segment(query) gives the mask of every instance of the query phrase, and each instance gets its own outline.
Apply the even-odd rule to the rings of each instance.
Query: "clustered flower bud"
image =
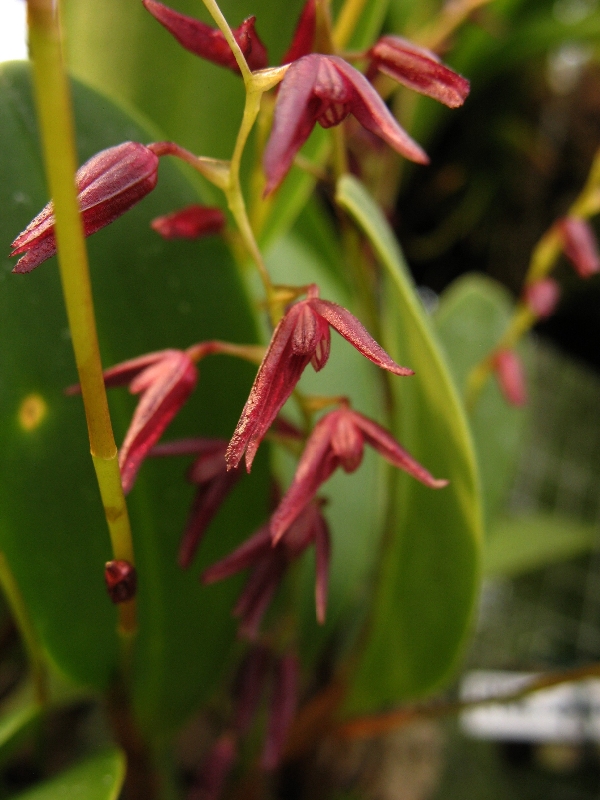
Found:
[[[544,278],[527,285],[522,296],[525,303],[538,318],[545,319],[553,314],[560,299],[560,288],[558,283],[553,278]]]
[[[600,256],[595,235],[590,223],[585,219],[577,217],[563,217],[557,224],[562,240],[563,251],[580,277],[586,279],[600,271]]]
[[[498,383],[499,387],[507,402],[511,405],[518,407],[525,405],[527,402],[527,392],[525,378],[522,363],[517,353],[514,350],[504,349],[497,352],[493,360],[493,367]]]

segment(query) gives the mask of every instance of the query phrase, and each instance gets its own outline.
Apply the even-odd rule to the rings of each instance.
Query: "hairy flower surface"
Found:
[[[85,236],[89,236],[114,221],[156,187],[159,159],[149,147],[135,142],[126,142],[100,152],[87,161],[76,173],[76,185]],[[56,253],[55,222],[53,203],[51,201],[13,242],[11,256],[27,253],[16,263],[13,273],[28,273]]]
[[[330,350],[330,325],[362,354],[378,366],[400,376],[412,375],[413,371],[397,364],[374,340],[359,321],[348,311],[335,303],[320,299],[318,288],[314,284],[309,287],[306,300],[295,303],[288,310],[275,329],[268,349],[260,366],[249,396],[233,435],[226,454],[228,468],[236,467],[246,450],[246,465],[249,472],[259,445],[277,414],[291,394],[309,361],[317,372],[324,367],[328,359]]]
[[[129,428],[119,452],[119,463],[123,488],[126,494],[132,489],[141,464],[173,418],[188,399],[197,382],[197,368],[185,351],[168,349],[123,362],[105,371],[104,378],[107,388],[128,385],[131,393],[141,395]]]
[[[495,356],[493,362],[493,366],[499,387],[504,397],[509,404],[519,408],[527,403],[527,392],[524,372],[521,360],[514,350],[505,349],[498,352]]]
[[[447,485],[447,480],[435,478],[404,449],[389,432],[372,420],[345,405],[326,414],[318,421],[309,438],[298,465],[293,481],[271,519],[270,530],[274,545],[287,536],[286,531],[302,513],[306,506],[315,496],[319,488],[339,466],[347,473],[354,472],[360,465],[363,457],[364,443],[368,444],[394,466],[405,471],[430,488],[441,488]]]
[[[368,53],[371,60],[367,77],[372,78],[378,70],[411,89],[428,96],[452,108],[461,107],[469,92],[470,86],[469,81],[444,65],[436,54],[429,50],[418,46],[399,36],[388,35],[380,38]]]
[[[586,279],[600,271],[600,256],[596,239],[593,229],[587,220],[577,217],[565,217],[558,222],[558,228],[561,235],[564,254],[571,262],[576,271],[581,278]]]
[[[239,469],[228,470],[225,459],[225,453],[228,443],[225,439],[192,438],[158,444],[150,450],[149,456],[176,456],[195,455],[196,459],[187,472],[187,481],[198,486],[179,549],[178,562],[182,568],[187,568],[191,562],[207,528],[225,499],[241,476]]]
[[[321,504],[318,500],[306,505],[283,533],[278,543],[273,546],[269,523],[260,528],[257,532],[233,552],[207,569],[202,576],[203,583],[209,584],[224,579],[246,568],[252,568],[252,573],[234,608],[234,615],[241,618],[240,635],[252,640],[256,638],[264,614],[289,564],[301,555],[310,544],[314,543],[316,555],[316,571],[315,592],[317,620],[321,623],[325,621],[330,553],[330,539],[328,527],[320,509]]]
[[[385,141],[398,152],[414,162],[428,164],[428,157],[418,144],[412,140],[396,121],[382,99],[364,76],[340,57],[318,54],[309,54],[292,63],[281,84],[275,109],[273,127],[265,150],[263,162],[266,179],[265,194],[269,194],[277,188],[289,170],[296,154],[308,138],[317,121],[324,129],[339,124],[351,113],[361,125]]]
[[[142,0],[143,4],[153,17],[164,26],[185,49],[202,58],[216,64],[230,69],[239,74],[240,70],[229,45],[222,32],[192,17],[179,13],[155,0]],[[265,68],[268,62],[266,49],[255,30],[255,17],[251,16],[232,32],[251,70],[257,70]]]
[[[194,239],[206,236],[218,234],[222,231],[226,223],[226,219],[222,210],[217,207],[210,207],[194,204],[180,210],[154,219],[151,223],[151,228],[165,239]]]

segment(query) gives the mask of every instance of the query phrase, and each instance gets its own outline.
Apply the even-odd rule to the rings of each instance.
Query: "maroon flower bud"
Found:
[[[217,800],[222,794],[228,777],[237,757],[237,745],[236,738],[232,733],[226,732],[219,737],[205,759],[197,779],[188,796],[188,800]]]
[[[158,158],[149,147],[133,142],[126,142],[96,154],[76,172],[76,185],[85,236],[89,236],[114,221],[154,189],[157,181]],[[12,256],[27,252],[17,263],[13,272],[26,274],[56,253],[54,206],[51,201],[12,243]]]
[[[281,64],[285,64],[290,63],[312,52],[316,33],[316,4],[315,0],[307,0],[304,6],[299,19],[289,48],[282,59]]]
[[[356,317],[339,305],[319,298],[318,287],[314,284],[309,287],[307,299],[292,305],[276,327],[226,454],[228,468],[237,467],[245,451],[248,472],[259,445],[276,416],[292,392],[309,362],[317,372],[324,367],[328,359],[330,346],[330,325],[362,354],[378,366],[397,375],[405,376],[414,374],[411,370],[395,363],[370,335]]]
[[[179,13],[155,0],[142,0],[144,6],[174,37],[184,48],[196,55],[220,66],[228,68],[239,74],[240,70],[229,45],[222,32],[192,17]],[[233,29],[233,34],[251,70],[263,69],[268,65],[266,49],[255,30],[256,17],[250,16],[237,29]]]
[[[519,357],[514,350],[501,350],[496,355],[493,362],[493,366],[500,390],[509,404],[519,408],[527,403],[527,393],[523,368]]]
[[[237,733],[242,735],[248,732],[257,711],[272,660],[272,653],[268,648],[262,645],[256,645],[251,648],[243,660],[237,673],[233,690],[235,711],[234,716],[234,727]]]
[[[113,560],[106,563],[104,574],[108,593],[113,603],[118,604],[126,602],[135,597],[137,585],[137,573],[135,567],[126,560]]]
[[[600,257],[597,242],[593,229],[587,220],[576,217],[565,217],[557,223],[562,240],[563,252],[571,262],[576,271],[581,278],[586,279],[600,271]]]
[[[444,65],[436,54],[431,51],[413,44],[407,40],[397,36],[389,35],[381,37],[368,53],[371,59],[368,75],[371,79],[378,70],[407,87],[430,97],[452,108],[460,107],[470,91],[469,81]]]
[[[151,227],[165,239],[194,239],[211,235],[219,234],[225,226],[226,220],[225,216],[220,208],[197,205],[191,205],[185,208],[167,215],[156,218],[151,222]]]
[[[558,283],[552,278],[544,278],[526,286],[523,296],[524,302],[537,317],[543,319],[552,315],[560,299],[560,288]]]
[[[361,125],[378,136],[402,155],[413,161],[424,164],[428,163],[428,156],[408,135],[399,125],[368,79],[340,57],[317,54],[309,54],[291,63],[281,84],[275,109],[272,131],[264,153],[263,165],[267,180],[265,194],[271,193],[278,187],[290,168],[297,153],[309,136],[317,121],[324,129],[340,124],[349,114],[353,115]]]

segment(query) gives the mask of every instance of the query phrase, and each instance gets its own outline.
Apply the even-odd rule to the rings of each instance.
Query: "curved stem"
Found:
[[[215,22],[225,37],[232,51],[246,85],[251,81],[252,73],[230,27],[215,0],[203,0],[205,6],[213,18]]]
[[[29,39],[33,62],[34,81],[47,175],[55,212],[55,228],[61,280],[87,421],[91,452],[105,512],[115,559],[124,559],[133,564],[133,547],[127,509],[122,489],[116,448],[108,408],[100,358],[87,256],[75,185],[76,160],[70,94],[62,54],[58,7],[54,0],[28,0]],[[119,632],[129,637],[135,630],[135,604],[131,601],[119,607]]]

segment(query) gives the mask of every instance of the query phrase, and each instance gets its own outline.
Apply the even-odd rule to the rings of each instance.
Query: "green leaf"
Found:
[[[25,681],[0,705],[0,763],[10,754],[41,716],[42,709],[35,695],[34,687],[31,681]]]
[[[506,329],[514,309],[514,302],[509,292],[497,282],[481,274],[470,274],[457,279],[442,295],[434,322],[456,384],[460,392],[464,394],[467,377],[470,371],[497,343]],[[487,382],[469,419],[480,470],[487,528],[503,510],[511,480],[514,475],[528,419],[528,408],[516,408],[507,404],[493,378]],[[522,356],[528,361],[528,349],[526,341],[519,349]]]
[[[382,213],[358,181],[346,175],[338,183],[336,199],[369,238],[385,270],[382,288],[384,346],[398,362],[416,370],[415,377],[390,380],[395,400],[394,433],[407,449],[437,477],[449,478],[451,485],[435,492],[403,474],[398,476],[393,519],[382,560],[374,612],[365,649],[350,693],[349,707],[353,712],[424,695],[445,681],[455,666],[470,625],[479,584],[481,537],[479,482],[471,440],[461,404],[431,326],[416,295],[399,247]]]
[[[117,667],[116,612],[106,596],[102,567],[110,555],[109,541],[93,470],[80,397],[65,397],[62,390],[77,379],[54,258],[27,276],[10,275],[14,262],[7,258],[10,242],[47,202],[27,68],[14,63],[0,69],[0,403],[0,543],[21,590],[37,632],[52,660],[73,680],[102,690]],[[134,536],[139,578],[139,630],[134,671],[134,700],[140,722],[149,734],[165,733],[180,724],[225,676],[225,663],[236,634],[230,611],[240,584],[235,580],[204,589],[197,580],[201,568],[223,556],[264,520],[268,483],[266,450],[250,476],[242,480],[217,516],[191,569],[183,574],[175,564],[178,544],[193,496],[193,489],[183,481],[188,459],[148,459],[128,500]],[[154,217],[199,200],[196,190],[170,158],[162,160],[158,188],[121,219],[88,240],[101,351],[105,366],[148,352],[214,338],[245,343],[257,340],[251,310],[230,254],[219,239],[164,242],[147,227]],[[214,358],[202,364],[199,384],[191,399],[164,436],[168,439],[197,435],[230,437],[255,373],[252,366],[232,359]],[[127,139],[149,141],[149,129],[106,99],[76,82],[73,87],[80,161],[108,146]],[[136,401],[124,388],[108,392],[117,443],[122,441]],[[36,424],[30,424],[32,410],[40,412]]]
[[[591,549],[597,544],[597,525],[593,523],[586,523],[556,514],[538,513],[499,520],[487,537],[484,552],[484,574],[494,577],[512,577],[522,573],[542,568],[552,563],[574,557]]]
[[[124,754],[119,750],[114,749],[89,758],[48,781],[18,796],[19,800],[117,800],[125,777],[126,766]]]

